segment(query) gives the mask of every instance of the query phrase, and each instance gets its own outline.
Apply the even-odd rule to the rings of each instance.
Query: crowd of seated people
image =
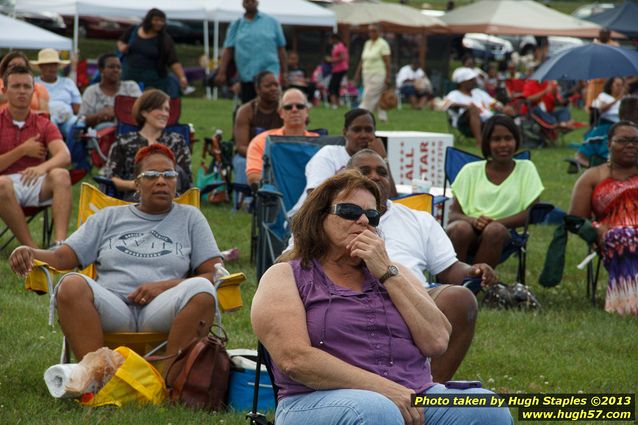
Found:
[[[254,331],[272,355],[275,380],[281,391],[276,421],[286,423],[308,422],[308,413],[321,412],[315,423],[334,418],[364,417],[375,423],[436,423],[451,419],[481,423],[513,423],[507,408],[418,409],[410,405],[410,394],[459,393],[441,384],[453,377],[472,343],[478,311],[475,295],[461,285],[469,278],[479,278],[483,287],[496,283],[495,269],[513,228],[521,225],[544,189],[533,162],[513,158],[522,141],[507,101],[522,97],[552,125],[568,126],[572,118],[554,108],[561,100],[556,84],[530,82],[513,67],[501,76],[492,65],[484,74],[469,57],[451,78],[459,87],[446,95],[446,107],[454,111],[451,123],[466,135],[475,138],[486,160],[465,166],[452,186],[454,198],[446,231],[427,213],[416,212],[389,200],[396,192],[381,142],[375,137],[376,125],[374,114],[359,108],[346,112],[343,130],[345,146],[325,146],[306,166],[307,185],[293,212],[294,246],[263,277],[254,298],[251,317]],[[6,61],[3,94],[9,106],[0,115],[0,216],[23,244],[10,257],[11,268],[21,276],[29,271],[34,258],[63,269],[97,263],[99,276],[94,280],[73,272],[63,277],[55,294],[60,324],[78,360],[103,344],[102,331],[168,331],[168,353],[174,353],[212,324],[215,265],[223,259],[206,218],[194,208],[178,206],[172,199],[193,185],[191,152],[182,136],[167,131],[170,98],[157,88],[141,92],[136,81],[121,81],[121,63],[113,53],[99,57],[100,82],[86,89],[79,105],[79,95],[57,71],[63,62],[56,53],[42,51],[37,62],[42,73],[39,92],[20,55]],[[570,213],[598,220],[599,246],[610,275],[606,311],[638,315],[638,290],[629,270],[635,269],[636,256],[623,250],[636,222],[626,214],[634,203],[638,130],[635,124],[622,122],[609,131],[610,163],[585,172],[574,188]],[[132,111],[140,130],[117,137],[103,172],[127,198],[139,203],[99,212],[67,238],[71,193],[67,171],[68,153],[58,129],[32,111],[46,111],[46,86],[51,94],[51,119],[67,134],[77,116],[83,116],[90,127],[113,126],[115,95],[139,96]],[[255,186],[261,181],[266,138],[270,135],[319,136],[308,129],[310,103],[307,94],[314,94],[292,51],[288,56],[287,90],[282,94],[278,76],[263,70],[254,80],[256,97],[242,105],[234,116],[235,178]],[[19,206],[44,206],[53,204],[55,250],[39,250],[31,238]],[[597,100],[602,124],[622,120],[623,78],[610,79]],[[421,76],[412,64],[413,75],[396,80],[417,110],[428,97],[413,84]],[[125,36],[122,44],[144,44],[147,36],[158,37],[166,22]],[[190,249],[175,249],[165,256],[154,256],[153,240],[159,235]],[[370,327],[360,321],[375,312],[373,339],[388,341],[373,351],[360,338]],[[133,232],[143,255],[119,249],[110,242]],[[337,93],[330,82],[331,104],[339,105]],[[27,105],[17,91],[32,93]],[[436,283],[426,281],[425,272],[436,275]]]

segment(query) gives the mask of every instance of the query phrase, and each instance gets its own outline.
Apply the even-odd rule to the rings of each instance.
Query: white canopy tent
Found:
[[[194,20],[203,21],[203,40],[206,57],[210,57],[208,27],[208,21],[214,21],[214,47],[213,58],[219,58],[219,22],[231,22],[243,15],[244,11],[241,0],[118,0],[16,0],[15,10],[23,12],[44,11],[56,12],[62,15],[74,16],[74,27],[73,50],[77,52],[78,42],[79,16],[128,16],[143,17],[150,8],[157,8],[163,11],[172,19]],[[259,5],[259,10],[272,15],[285,25],[294,25],[328,27],[336,29],[336,21],[335,14],[331,11],[304,0],[260,0]]]
[[[71,50],[72,46],[72,40],[49,31],[40,28],[34,25],[0,14],[0,28],[3,28],[0,32],[0,47],[4,48],[23,49],[35,49],[52,48],[60,50]]]

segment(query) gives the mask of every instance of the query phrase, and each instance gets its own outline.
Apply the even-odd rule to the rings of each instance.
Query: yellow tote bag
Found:
[[[167,391],[163,377],[153,366],[142,357],[127,347],[121,346],[114,349],[125,358],[125,362],[117,370],[114,375],[101,390],[88,400],[84,396],[80,403],[84,405],[95,407],[107,405],[116,405],[120,407],[129,402],[160,404],[165,400]]]

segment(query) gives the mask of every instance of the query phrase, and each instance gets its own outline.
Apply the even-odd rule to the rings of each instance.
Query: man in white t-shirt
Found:
[[[453,75],[453,81],[458,84],[458,88],[447,94],[445,98],[444,107],[450,115],[452,120],[452,126],[456,128],[467,136],[475,138],[478,146],[481,146],[481,123],[490,118],[493,114],[493,110],[510,114],[512,112],[505,109],[503,105],[484,91],[476,87],[476,79],[478,74],[474,69],[468,68],[457,68]]]
[[[467,278],[481,278],[481,285],[488,285],[496,283],[496,276],[493,269],[485,263],[470,265],[458,261],[450,240],[437,221],[428,213],[411,209],[388,199],[392,184],[386,163],[378,154],[369,149],[363,149],[351,157],[348,167],[357,169],[377,184],[380,190],[383,204],[387,205],[377,229],[383,238],[389,255],[392,259],[406,266],[421,280],[438,307],[446,316],[452,326],[452,332],[446,353],[442,356],[432,359],[431,365],[434,382],[444,382],[452,378],[468,350],[473,338],[477,312],[477,305],[475,297],[471,291],[461,285]],[[426,270],[437,276],[437,281],[444,285],[429,285],[423,273]]]
[[[305,200],[308,193],[324,181],[346,167],[351,156],[360,150],[369,147],[382,156],[387,156],[384,146],[375,136],[376,121],[372,113],[366,109],[356,108],[345,113],[344,130],[346,141],[345,146],[328,145],[321,148],[305,166],[306,185],[298,201],[288,213],[289,218],[293,216],[299,209]]]
[[[414,59],[411,64],[403,66],[399,71],[396,78],[396,87],[399,88],[401,95],[408,99],[413,109],[423,109],[427,100],[431,97],[432,91],[431,83],[424,71],[419,66],[418,59]]]

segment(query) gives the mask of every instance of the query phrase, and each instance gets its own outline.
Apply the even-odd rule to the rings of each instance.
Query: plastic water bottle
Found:
[[[422,174],[421,179],[413,179],[412,182],[412,193],[429,193],[430,190],[432,185],[432,182],[426,179],[426,174]]]

